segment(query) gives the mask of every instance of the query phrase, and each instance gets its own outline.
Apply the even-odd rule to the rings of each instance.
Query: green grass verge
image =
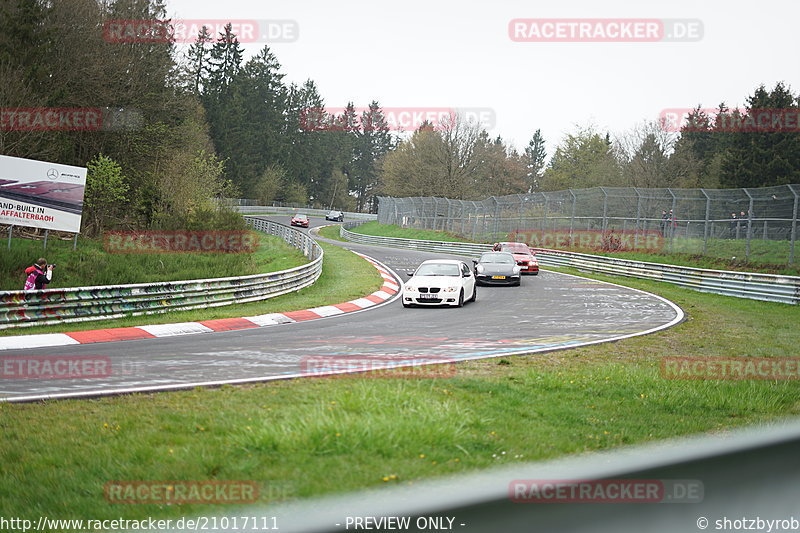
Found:
[[[468,240],[452,234],[440,231],[428,230],[412,228],[404,228],[394,225],[381,224],[375,221],[371,221],[358,226],[351,231],[367,235],[381,236],[425,240],[435,240],[451,242],[469,242]]]
[[[301,252],[275,236],[254,232],[259,239],[259,247],[252,253],[109,253],[104,250],[102,240],[80,238],[76,250],[72,251],[72,241],[50,240],[47,249],[43,251],[41,242],[28,239],[12,239],[11,250],[4,249],[0,257],[0,290],[22,290],[25,280],[24,270],[43,255],[49,262],[57,264],[49,289],[72,287],[156,282],[247,275],[282,270],[302,265],[307,261]]]
[[[340,236],[340,225],[332,225],[330,226],[323,227],[318,230],[319,235],[322,237],[341,242],[350,242]]]
[[[92,329],[207,320],[222,318],[228,318],[298,310],[325,305],[336,304],[364,296],[379,289],[383,281],[381,277],[373,266],[354,254],[337,246],[321,243],[325,254],[322,274],[315,284],[299,291],[258,302],[188,311],[79,323],[67,323],[50,326],[38,326],[0,331],[0,336],[76,331]]]
[[[700,293],[656,282],[625,279],[623,283],[664,295],[687,310],[688,320],[670,329],[645,337],[563,351],[461,363],[455,375],[446,379],[319,378],[156,394],[0,406],[0,507],[7,516],[130,518],[206,515],[230,509],[193,505],[122,505],[105,502],[102,486],[110,480],[250,480],[262,485],[262,502],[276,496],[305,497],[390,484],[414,484],[420,480],[502,464],[543,459],[704,432],[719,433],[740,426],[800,413],[800,386],[797,382],[668,380],[661,377],[659,363],[665,356],[795,356],[800,339],[800,308]]]

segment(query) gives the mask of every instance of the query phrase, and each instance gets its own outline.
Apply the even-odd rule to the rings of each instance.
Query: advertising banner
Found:
[[[87,169],[85,168],[0,155],[0,224],[35,227],[50,230],[80,233],[80,228]]]

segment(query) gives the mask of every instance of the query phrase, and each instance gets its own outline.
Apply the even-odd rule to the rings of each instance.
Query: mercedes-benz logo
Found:
[[[59,172],[56,169],[52,168],[47,171],[47,177],[52,180],[56,180],[59,176]]]

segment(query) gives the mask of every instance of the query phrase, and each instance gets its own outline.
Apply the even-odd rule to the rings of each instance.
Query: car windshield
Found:
[[[502,245],[502,250],[514,253],[526,253],[524,254],[530,253],[528,247],[523,243],[510,243]]]
[[[458,265],[446,263],[428,263],[420,266],[415,273],[416,276],[460,276],[460,269]]]
[[[303,220],[307,219],[307,216],[305,215],[296,215],[295,218],[298,219]]]
[[[479,261],[480,264],[515,264],[513,257],[505,253],[497,253],[493,254],[486,254],[482,255]]]

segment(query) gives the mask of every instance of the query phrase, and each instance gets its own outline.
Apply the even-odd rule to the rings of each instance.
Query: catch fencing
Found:
[[[800,304],[800,277],[694,268],[674,265],[629,260],[609,257],[537,248],[536,256],[541,266],[570,267],[584,271],[667,282],[699,291],[743,298],[792,304]],[[366,235],[349,231],[360,223],[345,223],[340,229],[340,236],[355,243],[401,248],[474,257],[492,249],[488,244],[420,240]]]
[[[245,217],[246,222],[255,229],[279,237],[302,252],[309,259],[308,263],[291,269],[261,274],[212,279],[73,288],[32,291],[0,291],[0,329],[127,317],[221,306],[263,300],[301,289],[314,283],[322,273],[323,249],[311,238],[302,232],[280,224],[251,217]]]
[[[321,209],[272,206],[234,206],[233,209],[240,213],[259,214],[280,214],[290,217],[296,214],[304,214],[310,216],[318,216],[323,217],[330,213],[330,210]],[[344,218],[346,219],[367,221],[372,220],[377,220],[377,214],[353,212],[343,212]]]
[[[528,242],[554,235],[566,235],[569,248],[576,249],[574,236],[575,232],[630,233],[636,235],[659,234],[664,251],[707,255],[725,258],[756,258],[763,263],[794,264],[800,199],[800,184],[771,187],[736,189],[696,189],[603,187],[491,197],[481,201],[473,201],[426,197],[399,198],[379,197],[378,223],[444,231],[476,241],[514,240],[517,234],[526,234]]]

